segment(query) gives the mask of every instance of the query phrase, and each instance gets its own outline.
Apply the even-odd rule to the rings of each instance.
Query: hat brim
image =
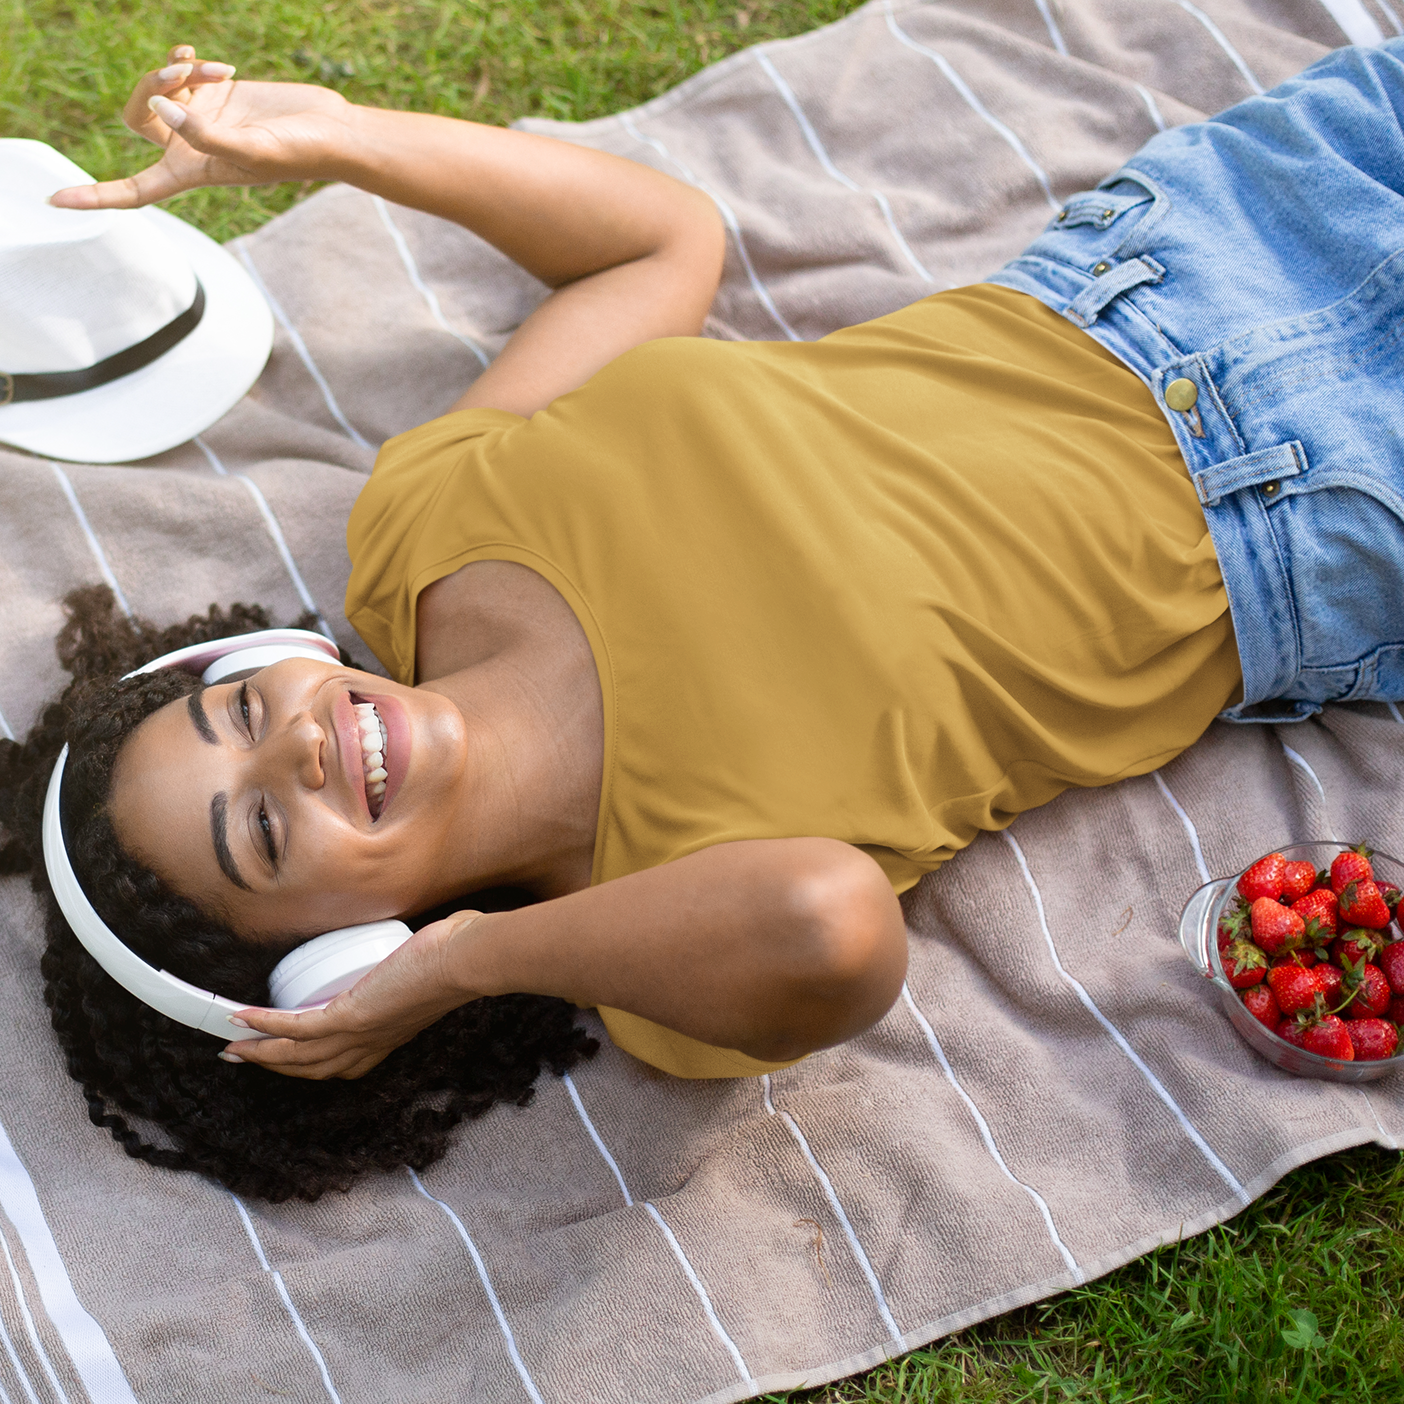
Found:
[[[186,222],[162,210],[148,207],[141,212],[184,252],[206,292],[206,309],[198,326],[177,345],[146,367],[95,389],[49,400],[24,402],[0,407],[0,441],[49,458],[92,464],[121,463],[147,458],[186,442],[213,424],[240,400],[260,375],[271,351],[275,323],[268,304],[248,273],[218,244]]]

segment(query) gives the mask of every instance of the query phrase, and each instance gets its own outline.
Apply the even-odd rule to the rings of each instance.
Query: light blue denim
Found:
[[[1223,715],[1237,721],[1299,721],[1330,700],[1404,699],[1404,39],[1380,47],[1337,50],[1298,76],[1211,119],[1161,133],[1096,190],[1077,194],[1026,252],[988,280],[1031,294],[1085,330],[1145,380],[1170,422],[1197,489],[1222,570],[1243,668],[1244,701]],[[1181,378],[1193,382],[1198,400],[1187,412],[1165,406],[1165,388]]]

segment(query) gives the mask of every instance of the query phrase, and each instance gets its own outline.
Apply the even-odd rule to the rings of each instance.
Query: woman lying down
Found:
[[[565,143],[445,118],[360,108],[317,86],[237,82],[184,46],[136,86],[125,120],[165,154],[139,176],[55,195],[69,209],[137,206],[203,185],[334,179],[467,226],[554,289],[449,414],[387,442],[350,518],[348,616],[394,680],[297,656],[208,686],[180,668],[118,676],[173,646],[268,622],[239,609],[163,633],[115,619],[102,592],[79,593],[60,647],[76,682],[2,763],[6,866],[44,876],[41,812],[59,747],[69,746],[62,801],[76,878],[105,923],[143,960],[238,1002],[249,1036],[223,1045],[148,1008],[103,973],[50,898],[45,978],[54,1024],[97,1124],[146,1161],[209,1173],[242,1193],[311,1198],[367,1169],[433,1161],[461,1117],[528,1095],[543,1064],[560,1073],[591,1047],[570,1006],[596,1007],[621,1048],[678,1077],[735,1077],[780,1067],[868,1030],[899,994],[907,959],[900,894],[975,838],[1068,789],[1150,772],[1192,744],[1213,720],[1294,720],[1337,698],[1404,699],[1404,43],[1345,51],[1215,119],[1161,134],[1097,191],[1075,195],[1030,249],[987,282],[940,294],[810,344],[728,343],[698,337],[724,263],[724,229],[706,197],[649,168]],[[447,909],[324,1009],[270,1010],[269,974],[289,950],[322,931]],[[464,895],[507,885],[536,899],[514,911],[463,911]]]

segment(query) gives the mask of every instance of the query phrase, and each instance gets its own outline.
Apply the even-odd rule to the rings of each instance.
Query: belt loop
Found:
[[[1300,441],[1292,441],[1269,448],[1240,456],[1193,474],[1193,479],[1200,502],[1205,506],[1216,506],[1223,495],[1254,487],[1261,487],[1264,497],[1275,498],[1279,493],[1282,480],[1300,476],[1307,468],[1306,453]]]
[[[1115,266],[1101,261],[1094,267],[1095,279],[1075,297],[1062,314],[1077,326],[1085,328],[1095,322],[1103,309],[1118,296],[1145,283],[1160,283],[1165,275],[1165,268],[1147,254]]]

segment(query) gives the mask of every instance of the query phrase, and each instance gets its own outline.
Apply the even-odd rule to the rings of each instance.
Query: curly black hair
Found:
[[[271,969],[296,940],[277,945],[248,944],[123,852],[106,810],[114,764],[124,741],[149,714],[202,686],[196,677],[170,668],[123,681],[121,675],[179,646],[269,627],[268,611],[245,605],[217,608],[165,629],[118,614],[106,585],[73,590],[64,601],[68,616],[55,647],[72,680],[59,700],[47,706],[23,742],[0,740],[0,874],[28,873],[46,908],[47,942],[41,965],[50,1017],[94,1125],[107,1128],[128,1155],[157,1166],[206,1173],[237,1193],[278,1201],[317,1198],[329,1189],[345,1189],[363,1171],[427,1166],[445,1153],[458,1122],[481,1115],[500,1100],[527,1105],[543,1065],[559,1076],[597,1048],[565,1001],[522,993],[476,1000],[432,1025],[358,1081],[311,1082],[220,1061],[210,1036],[176,1023],[135,999],[106,974],[71,932],[49,888],[42,860],[41,819],[48,779],[62,745],[71,747],[63,784],[71,857],[85,891],[105,921],[143,958],[187,980],[250,1005],[268,1004]]]

